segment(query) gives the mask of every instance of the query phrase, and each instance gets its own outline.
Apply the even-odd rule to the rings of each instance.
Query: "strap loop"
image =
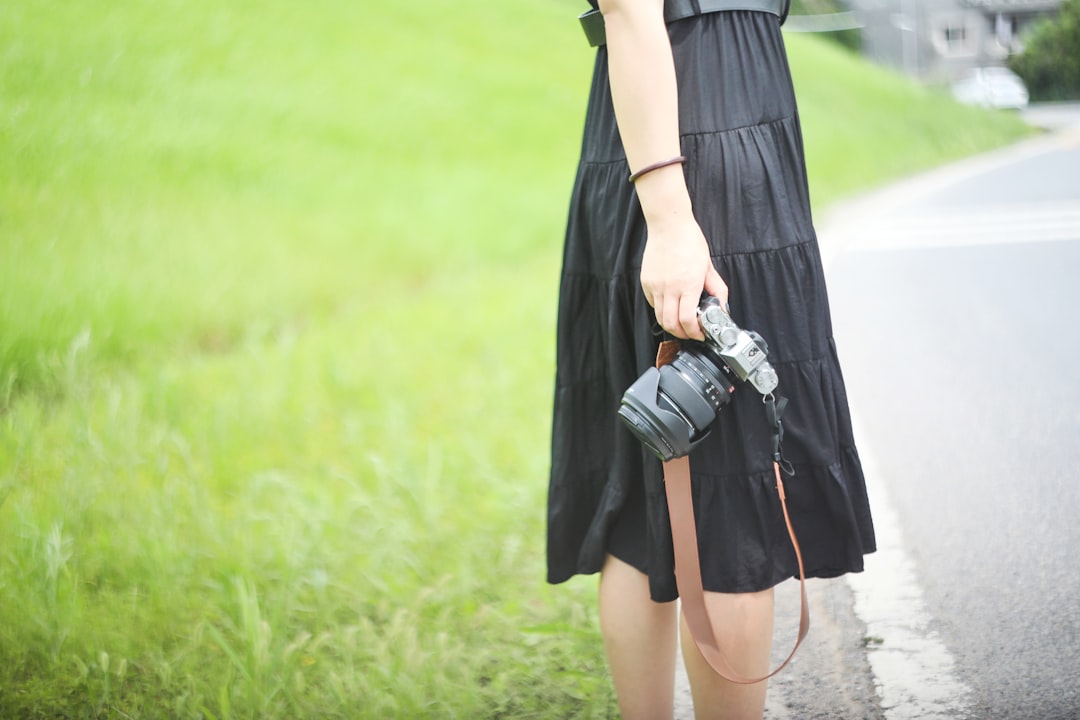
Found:
[[[772,438],[773,460],[787,477],[793,477],[795,473],[794,468],[790,462],[783,457],[782,444],[784,431],[781,418],[788,403],[787,398],[781,397],[777,398],[771,393],[763,397],[767,420],[772,430]]]

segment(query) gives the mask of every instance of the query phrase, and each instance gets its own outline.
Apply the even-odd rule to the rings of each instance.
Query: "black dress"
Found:
[[[685,173],[695,214],[709,242],[714,263],[729,287],[732,317],[742,327],[762,334],[781,380],[778,392],[791,400],[785,416],[784,452],[797,471],[785,484],[792,519],[802,547],[808,576],[829,577],[863,569],[863,555],[876,547],[862,470],[853,440],[847,398],[834,344],[821,260],[811,217],[799,121],[778,18],[762,12],[728,11],[688,18],[669,24],[679,86],[679,118]],[[654,601],[676,598],[671,535],[660,464],[621,423],[616,414],[623,392],[654,360],[662,335],[638,282],[646,228],[620,141],[609,91],[606,48],[597,53],[580,161],[570,205],[559,300],[556,378],[548,516],[548,581],[558,584],[575,574],[598,572],[608,551],[648,574]],[[759,394],[744,383],[690,458],[704,587],[716,592],[746,592],[767,589],[799,572],[782,517],[771,462],[771,437]]]

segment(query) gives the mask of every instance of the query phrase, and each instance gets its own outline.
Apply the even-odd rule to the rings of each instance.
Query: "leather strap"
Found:
[[[694,16],[725,11],[755,11],[766,12],[776,15],[782,24],[786,20],[790,6],[790,0],[666,0],[664,11],[665,22],[668,24]],[[597,47],[606,44],[603,16],[598,10],[592,9],[578,16],[591,47]]]
[[[801,604],[798,637],[788,656],[778,667],[762,677],[749,678],[734,670],[718,645],[712,623],[706,608],[691,487],[689,457],[685,455],[663,463],[664,480],[672,533],[677,587],[688,626],[697,647],[709,665],[718,675],[731,682],[741,684],[752,684],[771,678],[789,663],[809,631],[810,618],[802,553],[789,515],[779,461],[782,457],[779,445],[782,438],[782,430],[776,405],[765,405],[770,411],[770,420],[774,425],[774,456],[778,461],[773,463],[776,485],[788,533],[795,552],[799,570]],[[669,363],[678,355],[680,345],[678,341],[668,340],[659,344],[655,366],[660,367]]]
[[[789,663],[808,632],[810,620],[802,554],[790,519],[779,465],[774,462],[774,471],[785,522],[798,562],[801,599],[800,622],[797,640],[788,656],[778,667],[762,677],[749,678],[734,670],[717,643],[712,623],[707,611],[702,583],[697,534],[691,490],[689,459],[684,456],[664,463],[664,477],[673,537],[676,579],[683,610],[694,641],[702,655],[715,672],[728,681],[740,684],[752,684],[771,678]]]

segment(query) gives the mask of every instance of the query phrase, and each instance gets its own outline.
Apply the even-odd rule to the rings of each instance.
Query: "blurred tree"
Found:
[[[844,0],[791,0],[790,15],[827,15],[850,10],[849,3]],[[858,29],[844,30],[820,33],[821,36],[857,52],[861,50],[861,37]]]
[[[1057,16],[1042,20],[1034,27],[1025,42],[1025,50],[1009,60],[1010,68],[1022,78],[1027,86],[1032,100],[1043,101],[1080,99],[1080,0],[1065,0]]]

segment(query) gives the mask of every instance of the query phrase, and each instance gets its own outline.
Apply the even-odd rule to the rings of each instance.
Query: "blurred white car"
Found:
[[[1027,106],[1029,101],[1028,91],[1021,78],[1006,67],[982,67],[970,71],[951,85],[951,90],[954,98],[963,103],[990,108],[1004,108],[1019,109]]]

